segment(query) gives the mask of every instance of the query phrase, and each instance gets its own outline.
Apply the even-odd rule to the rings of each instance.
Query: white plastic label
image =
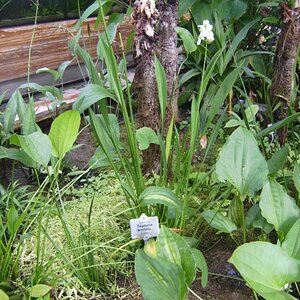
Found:
[[[130,222],[131,238],[134,239],[139,239],[148,240],[149,238],[158,236],[159,230],[159,223],[158,218],[157,216],[153,217],[148,217],[144,214],[142,214],[140,218],[136,219],[131,219]]]

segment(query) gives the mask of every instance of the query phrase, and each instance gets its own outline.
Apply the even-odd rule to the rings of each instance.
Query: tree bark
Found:
[[[293,74],[296,62],[299,44],[300,42],[300,13],[299,9],[291,9],[284,5],[283,6],[283,24],[279,38],[277,42],[273,66],[272,84],[270,90],[270,100],[274,107],[279,100],[281,104],[279,108],[275,111],[274,118],[275,122],[285,119],[288,116],[289,106],[293,89]],[[286,142],[287,126],[286,126],[278,130],[278,137],[279,141],[282,145]]]
[[[177,36],[176,28],[178,23],[178,0],[167,0],[169,1],[160,0],[158,8],[160,16],[158,34],[159,32],[158,39],[157,55],[164,68],[166,72],[167,78],[167,91],[168,101],[166,117],[165,124],[165,129],[167,130],[173,116],[176,123],[179,121],[177,100],[178,96],[177,80],[178,64]]]
[[[178,93],[176,88],[178,63],[177,42],[177,36],[176,32],[177,20],[178,0],[159,0],[155,2],[154,0],[136,0],[134,4],[134,12],[133,17],[135,21],[136,28],[135,43],[135,53],[136,69],[133,83],[135,96],[137,100],[138,110],[138,123],[139,127],[149,127],[156,131],[160,131],[161,128],[160,109],[158,97],[154,63],[154,57],[157,56],[165,69],[167,78],[167,92],[168,100],[165,124],[165,128],[169,127],[173,114],[176,122],[178,119],[178,114],[177,103]],[[160,159],[159,145],[151,145],[149,149],[143,151],[143,170],[144,174],[150,174],[153,170],[156,174],[159,171]]]
[[[156,24],[158,20],[158,12],[156,8],[151,5],[151,1],[146,1],[146,6],[143,5],[142,1],[137,0],[134,4],[134,12],[133,16],[135,21],[136,28],[135,37],[135,61],[136,63],[135,74],[133,82],[135,97],[137,99],[138,111],[138,127],[149,127],[156,131],[159,130],[159,103],[157,99],[157,92],[155,74],[154,61],[157,39],[157,34],[155,31]],[[159,167],[160,158],[158,145],[151,144],[149,148],[143,152],[143,174],[149,174],[154,169]]]

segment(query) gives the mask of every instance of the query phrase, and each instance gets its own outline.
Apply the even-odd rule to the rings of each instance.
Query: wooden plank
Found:
[[[72,60],[72,56],[68,48],[68,42],[76,32],[70,32],[76,23],[76,20],[66,20],[68,21],[53,22],[37,25],[36,27],[32,25],[6,28],[0,29],[0,82],[2,82],[27,76],[29,49],[34,28],[35,30],[34,40],[32,46],[32,53],[30,67],[30,74],[35,74],[38,69],[44,67],[52,68],[56,69],[61,63],[67,60]],[[98,33],[102,31],[103,27],[94,28],[96,18],[91,18],[84,22],[82,26],[82,38],[80,42],[86,45],[86,49],[95,60],[97,57],[96,48],[98,41]],[[127,37],[134,27],[130,19],[126,19],[124,23],[119,26],[118,31],[121,32],[126,45]],[[114,42],[114,47],[117,53],[120,53],[120,48],[118,42]]]

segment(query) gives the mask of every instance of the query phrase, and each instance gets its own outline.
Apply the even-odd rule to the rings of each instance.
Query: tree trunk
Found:
[[[136,69],[133,84],[138,106],[138,121],[139,127],[149,127],[156,131],[160,131],[161,127],[160,110],[155,73],[154,60],[155,55],[158,57],[166,71],[167,79],[168,101],[165,125],[166,129],[169,125],[173,115],[176,122],[178,118],[177,105],[177,93],[176,83],[178,64],[177,41],[177,36],[176,32],[178,0],[160,0],[155,2],[154,0],[136,0],[134,4],[134,18],[136,27],[135,44],[135,53]],[[143,173],[148,175],[151,171],[158,172],[160,163],[160,153],[158,145],[151,145],[150,148],[143,152]]]
[[[158,42],[157,55],[164,68],[166,72],[167,78],[167,91],[168,101],[165,124],[165,129],[167,130],[173,116],[175,123],[179,121],[177,100],[178,96],[177,80],[178,64],[177,36],[176,28],[178,23],[178,0],[167,0],[169,1],[160,0],[158,6],[160,17],[158,33]]]
[[[135,74],[133,83],[134,87],[135,98],[137,99],[138,111],[138,127],[149,127],[156,131],[159,130],[159,124],[160,120],[159,113],[159,104],[157,96],[154,62],[155,51],[157,40],[157,34],[155,31],[156,24],[158,19],[158,12],[155,7],[151,5],[151,1],[146,1],[146,6],[141,1],[137,0],[134,4],[134,18],[136,27],[135,38],[135,59],[136,63]],[[151,144],[149,148],[143,152],[143,170],[144,174],[149,174],[151,171],[159,168],[160,158],[158,145]]]
[[[270,90],[270,100],[274,107],[279,100],[281,103],[280,107],[275,112],[274,118],[275,122],[282,120],[287,117],[293,89],[293,76],[300,40],[300,11],[297,9],[289,9],[287,6],[283,5],[283,24],[279,38],[277,42],[273,66],[272,84]],[[286,140],[287,130],[287,126],[278,130],[278,136],[280,144],[284,144]]]

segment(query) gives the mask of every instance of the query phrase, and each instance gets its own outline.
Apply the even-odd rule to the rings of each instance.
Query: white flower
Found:
[[[202,41],[205,41],[209,43],[212,43],[214,40],[213,26],[210,24],[208,20],[204,20],[202,25],[198,25],[198,26],[200,33],[198,38],[197,45],[200,45]]]

